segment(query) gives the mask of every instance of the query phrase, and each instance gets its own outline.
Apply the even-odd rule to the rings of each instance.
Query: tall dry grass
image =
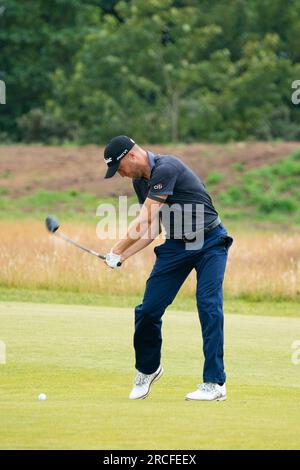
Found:
[[[26,288],[31,289],[68,290],[76,292],[87,292],[105,294],[142,295],[145,283],[155,258],[152,245],[143,252],[129,259],[121,270],[110,270],[104,263],[48,234],[41,223],[24,221],[20,222],[0,221],[0,286],[5,287]],[[230,253],[224,286],[225,294],[230,297],[236,298],[240,297],[256,299],[293,300],[300,299],[300,235],[284,233],[238,232],[232,234],[235,240]],[[63,231],[77,241],[106,254],[112,244],[108,241],[100,241],[96,236],[95,228],[89,225],[70,223],[64,225]],[[195,275],[191,274],[182,289],[184,295],[194,295],[195,287]]]

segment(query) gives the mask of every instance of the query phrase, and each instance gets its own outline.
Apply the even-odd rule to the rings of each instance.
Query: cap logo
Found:
[[[123,157],[128,153],[128,149],[126,149],[115,159],[119,160]]]
[[[105,163],[109,163],[112,162],[112,158],[111,157],[103,160],[105,160]]]

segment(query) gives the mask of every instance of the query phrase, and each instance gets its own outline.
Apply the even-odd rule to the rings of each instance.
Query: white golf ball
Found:
[[[47,396],[46,398],[46,394],[43,393],[39,394],[38,399],[38,400],[42,401],[46,400]]]

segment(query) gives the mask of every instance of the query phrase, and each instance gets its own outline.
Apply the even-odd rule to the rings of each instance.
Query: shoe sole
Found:
[[[200,399],[188,398],[186,396],[185,400],[188,401],[203,401],[207,402],[216,401],[225,401],[227,398],[227,396],[224,396],[210,400],[204,400]]]
[[[136,398],[137,399],[145,399],[149,394],[151,390],[151,387],[154,382],[158,381],[161,376],[163,375],[164,371],[163,367],[161,367],[159,372],[158,373],[152,380],[149,385],[149,387],[148,392],[144,395],[140,397]]]

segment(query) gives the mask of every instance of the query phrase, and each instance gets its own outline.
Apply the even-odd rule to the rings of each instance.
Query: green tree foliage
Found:
[[[0,68],[0,76],[4,74],[13,98],[1,116],[3,128],[16,138],[43,141],[74,139],[81,143],[104,142],[115,134],[126,133],[143,142],[198,141],[224,141],[246,139],[299,139],[299,109],[291,104],[292,82],[300,77],[299,38],[300,24],[300,0],[217,0],[88,0],[28,0],[24,2],[8,0],[6,10],[0,17],[0,42],[7,42]],[[28,5],[28,14],[24,21],[24,5]]]
[[[4,80],[7,86],[7,102],[5,107],[0,107],[1,126],[0,131],[6,131],[16,137],[20,136],[17,125],[17,118],[35,108],[45,108],[46,100],[52,95],[53,85],[51,76],[57,68],[63,68],[66,73],[73,65],[73,59],[90,27],[98,22],[99,8],[81,0],[0,0],[0,79]]]

